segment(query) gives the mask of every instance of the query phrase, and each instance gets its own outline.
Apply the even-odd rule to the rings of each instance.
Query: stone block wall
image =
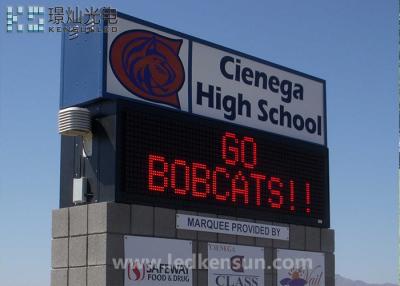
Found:
[[[114,268],[112,258],[124,258],[124,235],[131,235],[192,240],[194,252],[201,253],[203,257],[207,257],[207,242],[214,242],[265,247],[266,264],[271,266],[278,248],[319,252],[325,253],[325,286],[334,286],[335,267],[334,246],[334,231],[330,229],[323,229],[310,227],[272,223],[276,225],[289,227],[290,235],[289,241],[275,240],[223,234],[182,230],[176,230],[176,213],[216,217],[216,215],[137,205],[120,204],[108,202],[106,203],[98,203],[54,210],[52,214],[52,235],[51,286],[123,286],[124,272]],[[207,270],[193,270],[194,286],[200,286],[207,285]],[[271,269],[265,269],[265,285],[278,286],[276,282],[276,271]],[[220,216],[223,218],[253,222],[271,224],[270,222]]]

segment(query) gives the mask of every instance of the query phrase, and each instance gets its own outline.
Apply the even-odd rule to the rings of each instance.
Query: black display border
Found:
[[[329,178],[329,151],[327,147],[271,133],[226,122],[192,114],[188,114],[166,109],[160,109],[153,105],[149,104],[123,100],[117,100],[117,134],[116,146],[120,146],[116,151],[116,192],[115,201],[121,203],[135,204],[189,211],[242,218],[271,222],[311,226],[323,228],[330,228],[330,201]],[[142,106],[143,109],[149,108],[156,109],[162,113],[169,113],[168,117],[172,116],[181,117],[191,117],[191,120],[212,122],[217,128],[229,128],[240,133],[244,130],[250,130],[258,136],[266,137],[275,141],[293,145],[295,148],[306,149],[316,152],[323,152],[325,160],[325,179],[324,206],[323,217],[318,219],[312,217],[308,218],[289,214],[285,214],[270,212],[245,209],[228,207],[220,207],[216,208],[212,206],[200,203],[197,201],[185,201],[184,205],[181,201],[173,201],[169,199],[160,198],[160,200],[155,201],[153,196],[146,196],[141,194],[129,193],[123,192],[123,161],[121,148],[122,144],[123,132],[124,112],[129,111],[131,107],[137,105]]]

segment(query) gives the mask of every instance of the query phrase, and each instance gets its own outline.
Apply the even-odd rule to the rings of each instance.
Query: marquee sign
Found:
[[[117,32],[81,34],[70,41],[64,34],[62,60],[61,107],[80,105],[91,109],[93,120],[93,151],[86,168],[80,168],[69,161],[79,162],[81,153],[73,142],[65,140],[62,163],[65,181],[62,187],[61,206],[71,205],[71,189],[67,184],[78,175],[88,178],[91,201],[115,201],[125,203],[137,203],[269,221],[329,227],[329,191],[328,152],[326,141],[325,81],[233,50],[119,13],[118,17]]]
[[[64,34],[63,73],[61,105],[65,107],[90,102],[99,98],[121,98],[147,102],[175,110],[211,118],[286,136],[326,146],[325,81],[282,66],[150,23],[118,12],[118,23],[113,26],[118,32],[81,34],[75,40],[68,40],[68,34]]]
[[[205,118],[197,118],[188,114],[175,112],[137,103],[123,102],[119,108],[119,138],[116,145],[120,146],[119,165],[120,182],[117,188],[120,192],[118,201],[132,203],[142,203],[175,208],[209,212],[227,215],[318,226],[329,226],[328,152],[325,147],[284,138],[263,132]]]

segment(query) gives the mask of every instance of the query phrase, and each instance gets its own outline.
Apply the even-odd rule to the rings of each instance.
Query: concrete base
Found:
[[[330,229],[322,229],[295,225],[275,224],[290,227],[290,241],[282,241],[231,235],[181,230],[176,230],[176,212],[180,213],[207,216],[214,215],[135,205],[120,204],[107,202],[54,210],[52,216],[52,259],[51,286],[124,286],[124,270],[115,270],[112,262],[113,258],[124,258],[124,235],[138,235],[193,240],[194,252],[201,253],[203,257],[207,257],[207,242],[215,242],[264,247],[266,255],[266,263],[272,264],[277,248],[321,252],[325,253],[325,286],[334,286],[335,267],[334,246],[334,231]],[[193,270],[193,286],[200,286],[207,285],[207,270]],[[265,285],[277,286],[276,270],[265,270]],[[253,221],[258,223],[264,223],[261,221]],[[252,221],[243,219],[238,220]]]

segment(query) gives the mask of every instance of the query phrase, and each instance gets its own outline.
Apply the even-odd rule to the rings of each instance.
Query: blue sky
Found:
[[[336,231],[336,272],[346,277],[372,282],[397,282],[397,160],[398,109],[397,88],[397,27],[398,5],[394,0],[377,1],[369,0],[327,0],[209,1],[114,1],[112,6],[125,13],[235,49],[327,80],[328,142],[330,152],[331,212],[332,226]],[[50,268],[51,210],[58,207],[60,138],[57,132],[57,119],[60,79],[60,35],[56,33],[30,34],[5,33],[5,9],[7,5],[71,6],[75,7],[78,3],[70,1],[1,2],[0,57],[0,227],[0,280],[2,285],[49,285]],[[108,5],[105,1],[79,1],[79,8]]]

